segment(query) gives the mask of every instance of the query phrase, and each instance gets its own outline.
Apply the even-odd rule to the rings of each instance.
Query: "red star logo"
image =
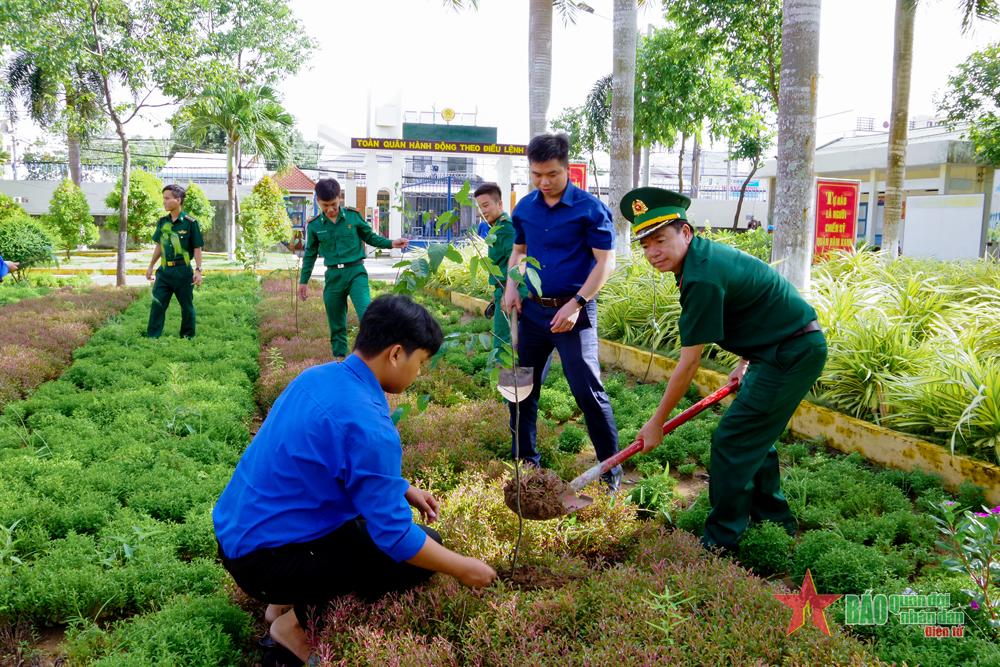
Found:
[[[830,633],[823,610],[824,610],[843,595],[821,595],[816,592],[810,570],[807,570],[800,594],[774,594],[777,599],[792,609],[793,613],[786,635],[790,635],[804,625],[807,611],[811,614],[813,624],[824,634],[829,637]]]

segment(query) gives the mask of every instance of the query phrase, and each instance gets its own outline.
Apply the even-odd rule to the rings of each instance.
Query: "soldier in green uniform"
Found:
[[[494,183],[485,183],[475,190],[474,195],[484,219],[492,228],[497,227],[493,232],[495,240],[488,250],[488,257],[502,272],[503,277],[499,280],[493,275],[489,274],[489,283],[494,286],[493,302],[487,309],[487,317],[492,316],[494,324],[494,348],[498,348],[505,344],[510,345],[510,332],[508,320],[502,309],[504,288],[506,281],[507,268],[512,250],[514,238],[514,229],[510,218],[504,210],[500,188]],[[522,285],[519,289],[523,298],[527,298],[527,290]]]
[[[662,427],[692,381],[700,363],[704,345],[713,343],[741,357],[729,380],[740,379],[740,392],[727,410],[712,439],[709,494],[712,507],[706,521],[702,544],[729,549],[736,546],[750,523],[770,521],[782,524],[789,533],[795,532],[795,521],[780,487],[778,455],[774,445],[800,403],[820,375],[827,357],[827,345],[815,312],[791,283],[766,263],[739,250],[694,234],[685,214],[691,200],[682,195],[657,188],[639,188],[628,193],[619,204],[651,265],[661,272],[674,272],[679,289],[682,312],[679,319],[681,355],[656,414],[638,431],[648,453],[662,442]]]
[[[371,299],[367,273],[363,264],[366,254],[365,243],[381,249],[399,248],[405,250],[408,246],[408,240],[403,238],[392,240],[382,237],[374,232],[357,209],[340,205],[341,187],[335,179],[323,179],[317,182],[315,190],[317,200],[322,212],[308,221],[306,246],[300,278],[299,297],[304,301],[309,293],[307,287],[317,256],[322,255],[326,267],[324,292],[323,297],[328,319],[332,353],[335,358],[344,357],[348,352],[346,329],[347,301],[349,296],[360,321]]]
[[[154,287],[152,292],[153,300],[147,330],[147,337],[157,338],[162,334],[166,312],[172,295],[176,295],[181,308],[182,319],[180,337],[191,338],[195,336],[195,310],[193,304],[193,286],[201,286],[202,278],[201,267],[204,242],[198,221],[182,210],[186,190],[178,185],[167,185],[162,191],[164,208],[168,214],[158,220],[153,240],[156,245],[146,275],[147,280],[153,281],[156,262],[162,258],[161,267],[156,270]]]

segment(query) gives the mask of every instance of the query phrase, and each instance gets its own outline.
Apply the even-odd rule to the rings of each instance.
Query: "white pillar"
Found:
[[[986,250],[986,246],[988,239],[992,205],[992,199],[994,188],[994,182],[995,168],[991,166],[983,168],[982,191],[984,195],[984,202],[983,223],[980,248],[979,256],[984,257]]]
[[[395,183],[402,186],[405,161],[403,152],[395,151],[392,155],[392,160],[388,182],[384,186],[389,190],[391,197],[402,196],[402,191],[394,192]],[[394,239],[402,237],[403,216],[401,211],[402,203],[390,200],[389,224],[388,228],[389,234],[388,238]],[[389,252],[391,257],[402,257],[402,252],[397,249],[393,249]]]
[[[952,166],[949,162],[945,164],[940,165],[940,170],[938,190],[939,195],[945,195],[949,194],[951,175]]]
[[[878,170],[873,168],[870,172],[870,186],[866,228],[866,243],[873,246],[875,242],[875,230],[876,218],[878,207]]]
[[[344,184],[345,201],[346,205],[353,208],[357,208],[357,186],[356,179],[349,175]]]
[[[502,201],[504,206],[504,211],[509,213],[512,212],[511,199],[511,185],[512,159],[508,156],[503,156],[498,160],[496,165],[497,175],[497,184],[501,192]]]

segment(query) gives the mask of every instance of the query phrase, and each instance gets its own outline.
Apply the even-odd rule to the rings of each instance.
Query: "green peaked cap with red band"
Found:
[[[647,236],[678,219],[687,220],[687,211],[692,199],[679,193],[656,187],[644,187],[631,190],[621,200],[620,209],[624,217],[631,222],[633,234],[637,240]]]

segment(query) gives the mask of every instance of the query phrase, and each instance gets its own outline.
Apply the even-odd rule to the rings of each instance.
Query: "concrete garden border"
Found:
[[[943,447],[910,435],[897,432],[803,400],[789,424],[792,434],[807,439],[824,438],[827,445],[845,453],[857,451],[879,465],[901,470],[910,470],[915,465],[925,472],[938,474],[951,489],[966,481],[985,487],[987,499],[991,504],[1000,504],[1000,467],[962,455],[952,455]],[[656,382],[668,380],[677,362],[663,356],[600,338],[600,362],[616,365],[638,377]],[[468,311],[482,314],[489,301],[449,290],[437,289],[431,291]],[[702,395],[706,396],[726,384],[727,375],[701,368],[693,379]]]

